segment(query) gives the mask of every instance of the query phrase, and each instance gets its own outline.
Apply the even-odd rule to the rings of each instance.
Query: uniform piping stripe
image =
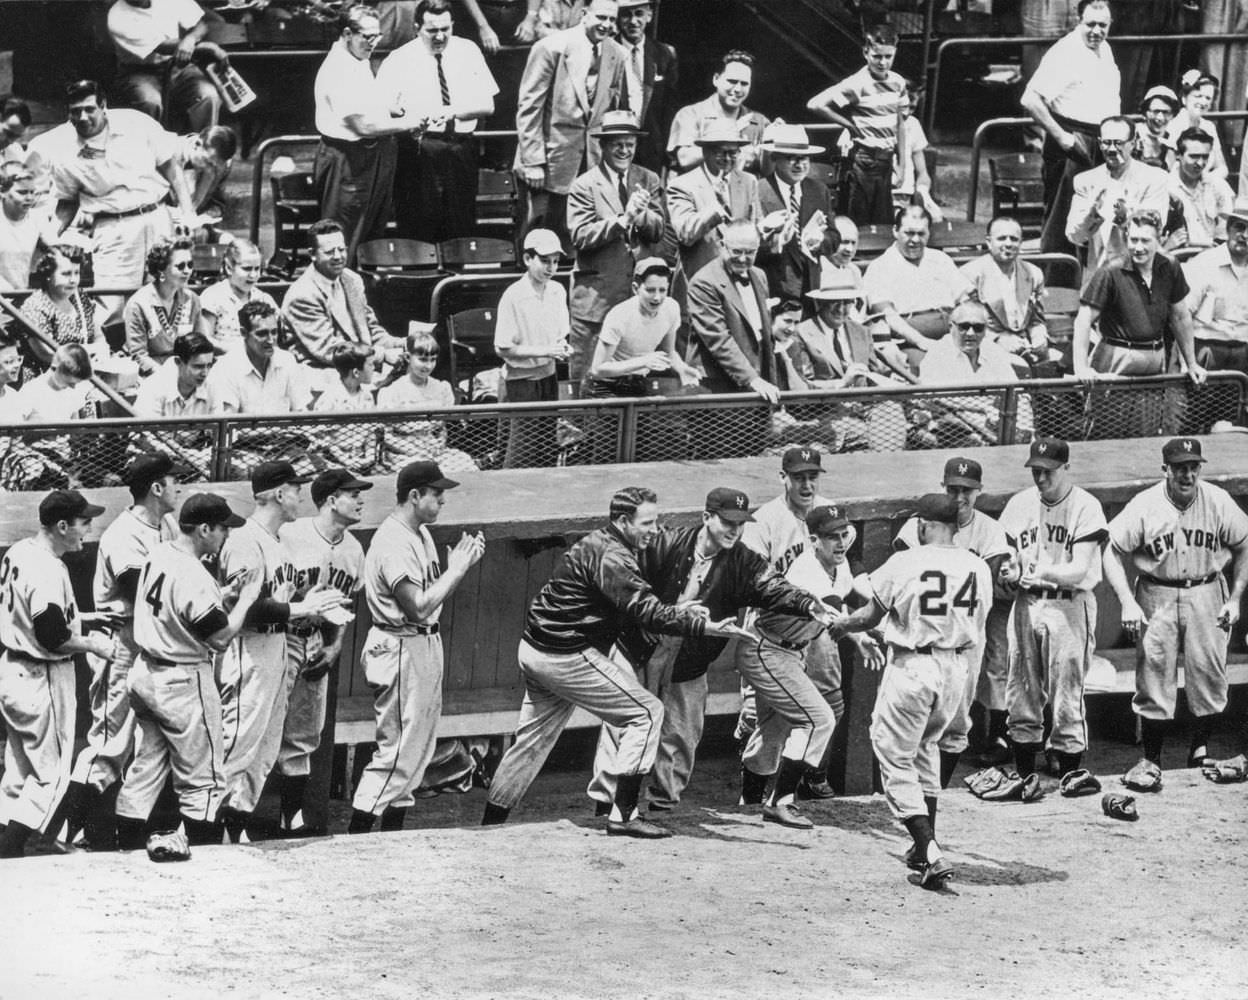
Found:
[[[645,712],[647,720],[646,726],[647,730],[645,745],[650,743],[654,727],[654,718],[648,706],[634,695],[632,691],[623,685],[609,672],[582,652],[580,657],[588,664],[601,676],[618,689]],[[630,772],[630,774],[642,773],[639,769]]]
[[[204,700],[202,672],[196,669],[195,674],[197,691],[200,704],[202,723],[207,734],[210,748],[214,745],[214,736],[211,725],[209,724]],[[224,777],[218,773],[215,763],[215,756],[210,750],[209,759],[213,781],[213,787],[224,787]],[[211,818],[209,814],[212,802],[212,796],[210,792],[204,811],[203,820],[208,822]]]
[[[806,718],[807,731],[806,752],[802,756],[803,761],[810,749],[814,733],[815,723],[813,719],[775,673],[767,664],[763,654],[764,640],[759,640],[757,653],[762,667],[789,699],[795,709]],[[778,711],[774,705],[773,710]]]
[[[394,692],[398,707],[398,737],[392,764],[374,800],[369,812],[376,815],[376,807],[384,796],[393,778],[399,763],[400,749],[403,745],[404,721],[402,688],[403,666],[403,658],[406,653],[406,643],[401,640],[399,644],[399,660],[396,672],[396,678]]]

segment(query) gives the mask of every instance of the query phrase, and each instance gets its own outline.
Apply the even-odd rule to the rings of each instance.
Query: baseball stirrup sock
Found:
[[[481,825],[484,826],[499,825],[504,824],[507,820],[511,811],[509,808],[487,801],[483,815]]]
[[[946,789],[955,772],[960,759],[961,753],[940,750],[940,788]]]
[[[931,828],[932,837],[935,838],[936,819],[938,800],[936,796],[925,796],[924,799]]]
[[[743,766],[741,771],[742,777],[742,787],[740,803],[746,805],[762,804],[770,776],[758,774]]]
[[[391,832],[402,831],[407,811],[405,807],[389,807],[383,811],[381,818],[380,827],[380,832]]]
[[[1207,751],[1209,738],[1213,728],[1215,716],[1214,715],[1193,717],[1192,723],[1191,740],[1189,751],[1193,753],[1197,750],[1203,749]]]
[[[347,832],[350,834],[369,833],[372,829],[374,821],[374,817],[372,813],[356,809],[352,813]]]
[[[930,821],[927,815],[909,816],[903,822],[907,830],[910,834],[916,847],[916,853],[920,858],[927,859],[928,846],[934,839],[934,832]]]
[[[1141,718],[1140,723],[1144,757],[1160,767],[1161,763],[1162,747],[1166,731],[1168,727],[1167,720]]]
[[[775,782],[771,799],[772,805],[791,803],[795,796],[797,788],[806,770],[806,766],[803,761],[782,758]]]
[[[119,815],[116,820],[117,832],[117,846],[119,850],[125,851],[141,849],[145,846],[147,836],[147,821]]]
[[[637,808],[642,783],[645,776],[641,774],[621,775],[617,777],[616,791],[612,816],[618,811],[619,819],[626,822],[634,818]]]
[[[302,808],[308,777],[304,775],[286,775],[281,777],[281,816],[285,825],[289,827],[295,817]]]
[[[1042,745],[1035,743],[1017,743],[1014,748],[1016,769],[1020,777],[1026,778],[1035,772],[1035,759]]]
[[[1067,753],[1059,752],[1057,755],[1059,770],[1059,777],[1062,777],[1069,773],[1080,769],[1082,757],[1082,753]]]
[[[0,834],[0,859],[18,858],[23,857],[26,843],[33,832],[31,828],[15,821],[10,821]]]
[[[189,846],[202,846],[219,845],[221,841],[221,825],[216,822],[191,819],[182,813],[182,822]]]

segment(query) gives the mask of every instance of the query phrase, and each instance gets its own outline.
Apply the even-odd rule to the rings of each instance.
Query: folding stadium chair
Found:
[[[488,237],[460,237],[444,241],[437,246],[439,264],[443,270],[453,272],[491,270],[514,270],[518,264],[515,246],[511,240]]]
[[[446,318],[446,338],[449,349],[451,384],[457,388],[462,380],[469,379],[478,372],[502,366],[502,359],[497,355],[494,345],[496,310],[492,308],[476,308],[462,311],[452,314]]]
[[[432,244],[411,239],[384,238],[360,244],[357,251],[357,263],[370,294],[370,300],[381,322],[396,335],[405,335],[407,321],[412,318],[428,318],[433,287],[443,275],[439,270],[437,248]]]
[[[274,252],[284,251],[297,260],[306,261],[308,256],[306,246],[306,230],[319,219],[320,213],[311,173],[304,171],[296,171],[291,173],[271,175],[270,180],[273,202],[274,230]]]
[[[221,276],[225,246],[220,244],[194,244],[192,248],[192,271],[191,282],[198,284],[205,284],[217,281]]]
[[[497,234],[498,238],[508,238],[515,231],[518,219],[519,203],[514,174],[509,170],[480,169],[478,173],[478,188],[476,200],[476,222],[479,230]]]
[[[1041,154],[1029,152],[988,158],[992,190],[992,215],[1008,215],[1016,219],[1023,228],[1024,236],[1036,236],[1040,231],[1044,216],[1042,161]]]

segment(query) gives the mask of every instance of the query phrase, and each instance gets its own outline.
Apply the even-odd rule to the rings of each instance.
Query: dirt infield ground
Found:
[[[762,825],[756,809],[713,807],[732,796],[731,765],[721,759],[700,773],[690,807],[670,823],[680,836],[658,843],[607,838],[585,807],[582,772],[548,776],[510,826],[485,830],[476,827],[482,793],[422,803],[427,827],[395,834],[197,850],[190,864],[156,866],[140,855],[41,857],[5,864],[0,875],[0,996],[6,998],[448,998],[479,997],[570,998],[865,997],[968,998],[1243,998],[1248,992],[1243,936],[1248,900],[1248,855],[1244,850],[1248,785],[1214,787],[1187,769],[1167,771],[1164,792],[1140,798],[1140,822],[1130,825],[1101,816],[1098,798],[987,805],[958,790],[944,796],[938,829],[957,867],[957,880],[939,894],[918,888],[900,860],[906,844],[880,798],[848,798],[809,807],[819,827],[811,834]],[[1103,751],[1093,763],[1116,767],[1136,751],[1120,746],[1111,761]]]

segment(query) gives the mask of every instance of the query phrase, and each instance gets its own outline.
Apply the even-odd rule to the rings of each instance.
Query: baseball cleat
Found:
[[[954,867],[947,859],[941,857],[922,866],[919,884],[924,887],[939,887],[954,874]]]
[[[643,839],[660,839],[672,836],[672,831],[638,816],[631,820],[625,821],[608,820],[606,829],[609,836],[625,836]]]
[[[812,829],[814,824],[809,818],[801,815],[796,806],[786,803],[784,804],[768,804],[763,806],[762,814],[764,822],[772,822],[787,827],[797,829]]]
[[[834,798],[836,794],[824,776],[812,776],[803,777],[798,789],[797,794],[799,799],[808,800],[824,800]]]
[[[903,860],[906,866],[912,870],[922,872],[927,865],[920,857],[917,845],[912,844],[904,856]]]

